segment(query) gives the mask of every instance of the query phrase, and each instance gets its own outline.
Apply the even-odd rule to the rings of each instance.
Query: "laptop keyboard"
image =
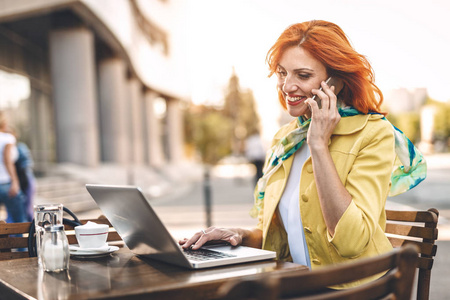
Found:
[[[185,248],[184,253],[188,259],[196,260],[198,261],[202,261],[218,259],[225,258],[236,257],[236,255],[229,254],[212,250],[207,249],[191,250],[186,249]]]

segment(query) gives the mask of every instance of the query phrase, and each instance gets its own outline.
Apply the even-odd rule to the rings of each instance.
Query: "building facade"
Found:
[[[0,109],[8,112],[12,123],[30,148],[35,162],[35,171],[44,174],[55,164],[68,163],[91,168],[104,164],[114,164],[124,166],[146,166],[157,168],[169,164],[175,164],[183,159],[182,108],[183,101],[189,100],[189,92],[180,67],[173,23],[168,21],[180,8],[170,0],[113,0],[5,0],[0,2],[0,91]]]

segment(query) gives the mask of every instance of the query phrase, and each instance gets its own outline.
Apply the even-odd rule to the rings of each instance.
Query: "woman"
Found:
[[[25,214],[26,218],[25,221],[30,222],[34,219],[34,200],[35,188],[36,182],[33,170],[34,163],[31,154],[30,150],[26,144],[19,141],[19,135],[17,131],[14,127],[10,126],[9,131],[16,139],[16,147],[18,152],[18,156],[14,164],[19,183],[20,189],[23,195],[24,199]],[[12,219],[11,214],[8,214],[7,222],[13,222]]]
[[[405,191],[424,179],[426,168],[423,158],[417,152],[410,153],[395,144],[411,146],[410,142],[385,119],[380,107],[383,98],[381,92],[373,82],[373,73],[368,60],[353,49],[342,29],[333,23],[322,21],[310,21],[291,26],[284,31],[270,50],[267,57],[271,75],[275,73],[278,78],[277,85],[280,103],[295,120],[280,129],[272,142],[272,154],[267,158],[263,176],[258,183],[253,214],[258,217],[258,227],[252,230],[240,229],[209,228],[197,233],[192,238],[179,241],[183,248],[197,249],[209,240],[223,240],[233,245],[246,245],[276,251],[279,259],[304,264],[312,268],[349,261],[358,258],[374,256],[392,250],[391,245],[384,232],[386,217],[384,207],[387,196]],[[342,90],[335,96],[336,86],[328,86],[325,82],[330,76],[344,84]],[[391,175],[397,154],[400,159],[408,164],[399,168]],[[315,94],[320,100],[321,104],[312,99]],[[409,165],[411,155],[416,155]]]
[[[16,145],[16,140],[14,136],[8,132],[8,124],[6,116],[4,112],[0,112],[0,157],[2,158],[0,161],[0,203],[5,204],[8,212],[8,219],[14,222],[25,222],[26,216],[24,202],[24,198],[20,188],[18,177],[15,168],[14,164],[18,157],[18,151]]]

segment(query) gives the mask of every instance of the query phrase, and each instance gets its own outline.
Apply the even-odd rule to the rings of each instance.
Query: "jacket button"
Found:
[[[312,262],[315,264],[320,265],[321,264],[320,260],[316,259],[312,259]]]
[[[304,230],[308,233],[312,233],[311,229],[308,227],[304,227]]]
[[[302,201],[307,202],[309,201],[307,200],[309,200],[307,195],[306,194],[302,194],[301,199],[302,197]]]
[[[312,164],[310,164],[306,166],[306,170],[308,173],[312,173],[313,172],[313,168]]]

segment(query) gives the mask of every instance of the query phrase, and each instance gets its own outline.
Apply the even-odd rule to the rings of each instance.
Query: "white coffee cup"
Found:
[[[75,227],[75,232],[78,244],[81,248],[99,248],[105,246],[107,240],[109,228],[108,224],[99,224],[92,222],[88,221],[86,224]]]

